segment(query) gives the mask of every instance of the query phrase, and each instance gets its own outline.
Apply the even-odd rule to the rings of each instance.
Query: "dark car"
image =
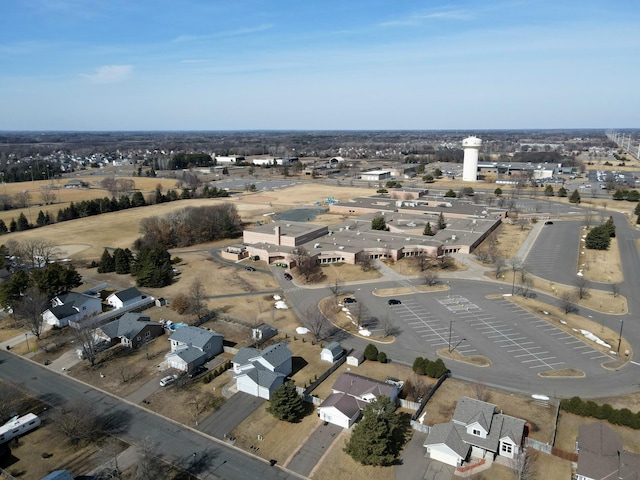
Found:
[[[246,271],[250,271],[252,272],[257,270],[255,268],[250,266],[246,266],[245,269]]]
[[[198,376],[207,371],[207,368],[204,366],[199,366],[193,370],[188,374],[189,378],[194,378]]]
[[[397,299],[390,299],[389,301],[388,299],[388,304],[391,305],[397,305],[401,304],[401,301]]]
[[[355,298],[351,297],[345,297],[343,301],[346,305],[347,304],[357,303],[357,300]]]
[[[292,280],[292,278],[291,274],[290,274],[286,272],[284,274],[284,278],[287,280]]]
[[[553,221],[547,221],[543,224],[546,225],[553,225]]]

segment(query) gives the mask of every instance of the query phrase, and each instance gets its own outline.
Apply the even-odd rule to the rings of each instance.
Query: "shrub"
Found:
[[[378,354],[378,350],[376,346],[372,344],[368,344],[364,351],[364,353],[365,359],[373,361],[377,361]]]
[[[385,353],[381,351],[380,351],[377,356],[377,361],[381,363],[387,363],[387,357]]]

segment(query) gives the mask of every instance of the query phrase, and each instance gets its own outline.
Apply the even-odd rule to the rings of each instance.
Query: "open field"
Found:
[[[578,434],[578,429],[580,425],[589,424],[600,421],[594,418],[584,417],[561,411],[558,424],[558,432],[556,438],[555,446],[565,451],[572,452],[575,450],[575,444]],[[609,427],[621,436],[624,448],[629,451],[640,454],[640,442],[638,442],[639,431],[629,428],[605,422]]]

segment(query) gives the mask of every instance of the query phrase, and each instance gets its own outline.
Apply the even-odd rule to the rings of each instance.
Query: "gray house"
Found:
[[[246,347],[240,349],[232,361],[234,372],[236,376],[237,390],[262,398],[269,399],[274,390],[284,383],[286,377],[292,373],[292,354],[286,342],[280,342],[261,350]]]
[[[171,345],[171,351],[166,357],[169,367],[182,371],[189,372],[202,365],[215,356],[223,352],[223,335],[215,332],[192,326],[183,326],[176,329],[175,331],[169,338]]]
[[[163,334],[164,330],[163,325],[157,322],[150,321],[150,317],[135,313],[129,312],[116,320],[108,323],[99,328],[96,333],[100,337],[111,342],[111,345],[120,344],[131,348],[135,348]]]

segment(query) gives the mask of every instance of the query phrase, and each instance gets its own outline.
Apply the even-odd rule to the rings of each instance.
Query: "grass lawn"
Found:
[[[585,424],[597,423],[597,419],[587,417],[583,417],[573,414],[561,411],[558,424],[558,430],[555,445],[556,447],[572,453],[575,449],[575,443],[577,440],[579,426]],[[629,451],[640,454],[639,431],[626,427],[611,424],[607,422],[607,425],[614,431],[621,436],[624,448]]]

